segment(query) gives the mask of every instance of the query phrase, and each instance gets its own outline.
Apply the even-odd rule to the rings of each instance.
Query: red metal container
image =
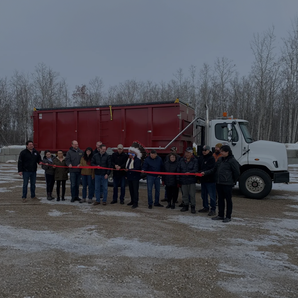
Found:
[[[183,153],[186,147],[193,145],[193,126],[192,124],[195,120],[195,113],[193,108],[181,102],[157,102],[155,103],[137,104],[106,106],[80,107],[49,109],[37,109],[33,112],[34,132],[34,145],[37,150],[42,151],[48,149],[55,153],[58,149],[65,151],[69,150],[72,140],[77,140],[82,151],[88,147],[95,148],[96,142],[101,141],[108,147],[115,148],[120,142],[126,148],[130,147],[133,141],[137,140],[145,146],[146,150],[155,149],[162,155],[169,153],[172,146],[177,146],[179,155]]]

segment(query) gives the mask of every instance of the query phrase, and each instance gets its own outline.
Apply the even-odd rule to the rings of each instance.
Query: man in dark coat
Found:
[[[240,167],[238,162],[233,156],[231,148],[227,145],[223,145],[221,148],[222,157],[220,157],[214,168],[208,171],[202,172],[202,175],[209,175],[215,173],[216,188],[218,195],[218,206],[219,210],[218,212],[218,216],[211,218],[214,220],[221,220],[224,222],[231,222],[231,217],[233,204],[232,203],[232,188],[236,183],[240,175]],[[226,216],[224,219],[225,204],[225,200],[227,204]]]
[[[36,183],[36,176],[37,166],[41,161],[41,157],[38,151],[34,149],[34,145],[32,141],[28,140],[26,143],[26,149],[22,150],[20,153],[18,161],[18,173],[23,179],[23,183],[22,200],[24,203],[27,202],[27,197],[28,183],[30,179],[30,186],[31,198],[33,199],[37,199],[35,195]]]
[[[124,153],[122,144],[118,144],[117,148],[117,152],[114,152],[111,157],[111,162],[113,170],[113,199],[111,203],[112,204],[113,204],[117,203],[118,195],[118,186],[120,185],[121,190],[120,197],[120,204],[124,204],[125,190],[125,186],[126,180],[125,182],[126,173],[124,170],[128,157],[126,153]]]
[[[163,205],[159,203],[160,191],[160,179],[161,175],[159,174],[151,173],[147,173],[147,184],[148,204],[148,208],[152,210],[153,200],[152,194],[153,188],[153,184],[155,188],[155,193],[154,206],[159,207],[163,207]],[[153,149],[145,160],[142,169],[143,171],[156,172],[161,172],[163,167],[162,159],[157,154],[156,150]]]
[[[95,172],[95,190],[96,200],[93,205],[97,205],[101,203],[100,202],[101,195],[103,192],[103,205],[106,205],[107,200],[108,186],[108,178],[111,171],[111,170],[108,169],[111,168],[111,159],[110,155],[108,155],[106,151],[107,147],[104,144],[100,145],[100,153],[94,154],[91,161],[91,165],[94,166],[99,166],[104,168],[106,169],[100,169],[102,168],[95,169],[94,174]]]
[[[203,208],[197,211],[202,213],[207,212],[209,216],[213,216],[215,215],[216,207],[216,186],[215,182],[214,175],[207,175],[209,176],[204,176],[200,178],[201,186],[201,195],[203,204]],[[215,164],[215,160],[213,156],[209,146],[205,145],[202,150],[202,156],[199,157],[198,162],[198,171],[200,172],[204,172],[214,168]],[[210,197],[210,211],[209,209],[208,194]]]
[[[182,192],[183,204],[183,208],[179,211],[184,212],[189,210],[189,199],[190,197],[191,205],[191,213],[196,213],[195,208],[196,202],[195,198],[196,186],[196,181],[197,179],[195,175],[180,175],[179,178],[181,186]],[[198,162],[197,158],[193,155],[193,149],[192,147],[188,147],[185,152],[185,154],[183,158],[181,158],[179,163],[177,172],[182,173],[197,173],[198,171]]]
[[[72,145],[66,155],[66,156],[65,160],[66,164],[69,168],[71,187],[71,202],[73,202],[76,200],[80,201],[79,196],[79,189],[81,174],[81,169],[77,166],[81,164],[80,163],[81,157],[82,157],[84,152],[78,147],[78,143],[76,140],[72,140]]]

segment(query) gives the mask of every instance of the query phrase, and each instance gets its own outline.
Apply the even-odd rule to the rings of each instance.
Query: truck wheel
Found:
[[[261,199],[267,196],[270,192],[272,188],[272,181],[269,175],[264,171],[260,169],[250,169],[246,171],[240,176],[239,183],[239,187],[241,192],[247,197],[257,199]]]

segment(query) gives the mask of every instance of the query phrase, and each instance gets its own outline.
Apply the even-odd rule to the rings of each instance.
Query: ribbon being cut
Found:
[[[190,175],[202,177],[202,174],[200,173],[180,173],[174,172],[176,173],[164,172],[154,172],[139,170],[130,170],[128,171],[133,171],[138,172],[151,174],[162,175]],[[89,169],[105,169],[110,170],[112,171],[116,169],[111,168],[107,168],[99,166],[77,166],[77,168],[79,168],[84,169],[82,168]],[[41,164],[49,166],[64,168],[69,168],[66,166],[59,166],[47,164],[41,162],[40,164]],[[121,170],[123,170],[122,168]]]

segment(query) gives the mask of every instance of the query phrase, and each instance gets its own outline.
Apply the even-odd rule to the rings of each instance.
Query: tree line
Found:
[[[250,71],[247,76],[239,76],[234,62],[224,57],[216,59],[213,65],[204,64],[200,69],[192,65],[186,75],[181,68],[173,75],[173,79],[167,82],[160,82],[128,80],[105,89],[103,79],[97,76],[88,83],[76,86],[74,91],[70,92],[66,82],[59,74],[42,63],[37,65],[33,74],[24,74],[16,71],[11,78],[0,78],[0,145],[23,144],[28,138],[32,138],[32,124],[31,116],[34,107],[43,108],[52,108],[76,106],[87,106],[108,105],[165,101],[173,101],[177,98],[195,108],[197,116],[205,118],[205,105],[209,108],[210,119],[221,116],[224,111],[238,119],[245,119],[249,121],[251,133],[255,140],[263,139],[285,143],[295,143],[298,139],[298,17],[293,23],[287,37],[282,40],[282,45],[280,49],[276,49],[276,38],[273,27],[262,34],[255,34],[251,43],[251,48],[254,58]]]

